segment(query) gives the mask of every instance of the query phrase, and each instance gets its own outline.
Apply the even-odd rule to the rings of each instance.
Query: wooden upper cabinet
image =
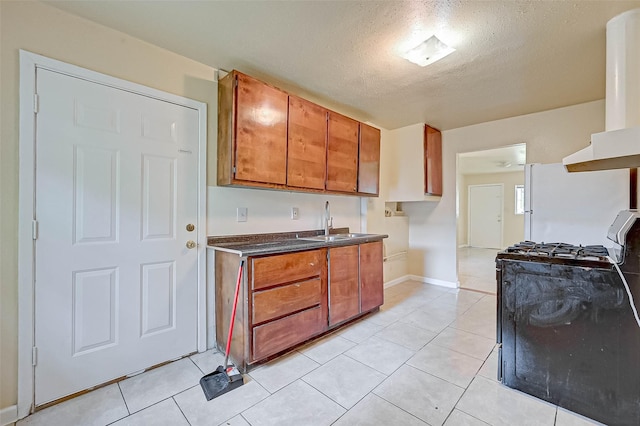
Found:
[[[359,127],[359,122],[329,110],[328,117],[327,169],[327,176],[326,189],[331,191],[348,192],[357,192],[357,179],[358,175],[357,168],[358,163]]]
[[[360,122],[358,169],[358,192],[369,194],[378,195],[379,191],[380,146],[380,130]]]
[[[219,81],[218,165],[218,185],[231,184],[240,181],[286,185],[287,140],[287,122],[288,94],[280,90],[239,72],[234,71]]]
[[[325,188],[326,172],[327,126],[327,110],[313,103],[295,96],[289,95],[288,129],[288,150],[287,185],[304,188],[310,188],[323,190]]]
[[[237,186],[325,193],[337,193],[370,196],[378,196],[380,136],[379,130],[295,96],[234,70],[218,81],[218,139],[217,184],[221,186]],[[360,126],[364,135],[360,140]]]
[[[424,152],[425,158],[424,163],[425,171],[424,175],[425,179],[425,194],[441,196],[443,192],[442,167],[442,140],[440,131],[426,124],[424,130]]]

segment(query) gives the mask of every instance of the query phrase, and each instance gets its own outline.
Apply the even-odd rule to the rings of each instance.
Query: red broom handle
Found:
[[[241,281],[242,277],[243,266],[244,260],[241,260],[239,267],[233,305],[230,323],[229,327],[228,336],[226,347],[225,354],[224,368],[226,369],[229,356],[234,325],[239,294]]]

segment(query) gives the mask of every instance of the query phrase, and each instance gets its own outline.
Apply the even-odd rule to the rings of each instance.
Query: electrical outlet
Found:
[[[238,207],[237,210],[237,222],[247,222],[248,210],[246,207]]]
[[[299,209],[296,207],[292,207],[291,212],[291,219],[296,220],[300,219],[299,218]]]

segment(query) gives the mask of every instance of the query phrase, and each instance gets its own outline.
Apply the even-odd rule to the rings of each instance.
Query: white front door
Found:
[[[187,231],[187,224],[198,225],[198,114],[196,110],[39,68],[36,81],[40,109],[36,117],[36,214],[38,233],[35,249],[35,343],[37,354],[35,373],[35,404],[39,405],[146,368],[197,351],[197,250],[185,247],[188,240],[198,243],[197,230]]]
[[[468,187],[469,193],[468,213],[469,221],[469,245],[473,247],[486,248],[493,248],[497,249],[502,248],[502,222],[503,200],[503,186],[499,184],[497,185],[471,185]]]

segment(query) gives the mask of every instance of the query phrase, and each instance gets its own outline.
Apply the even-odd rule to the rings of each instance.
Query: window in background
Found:
[[[515,185],[515,214],[524,214],[524,185]]]

